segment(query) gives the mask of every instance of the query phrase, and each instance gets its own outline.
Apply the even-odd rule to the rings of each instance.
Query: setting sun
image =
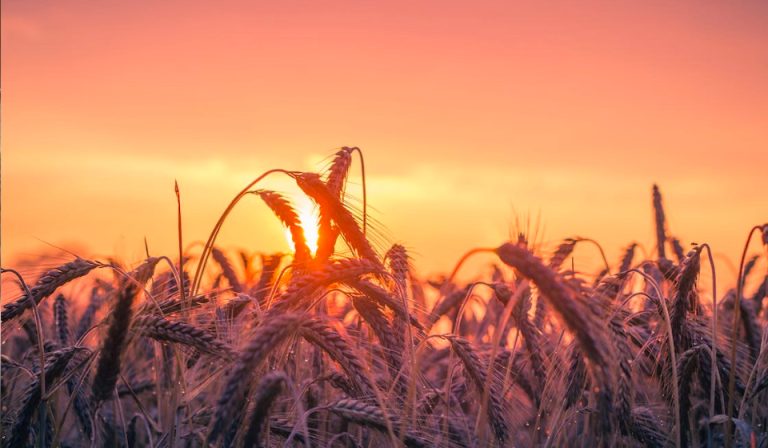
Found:
[[[313,256],[315,255],[318,245],[318,237],[319,217],[318,210],[310,200],[298,200],[295,205],[300,224],[304,233],[307,246]],[[284,236],[290,248],[291,252],[295,252],[295,247],[290,230],[286,227],[284,230]]]

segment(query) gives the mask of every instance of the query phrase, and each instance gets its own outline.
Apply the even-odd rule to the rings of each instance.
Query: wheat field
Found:
[[[596,240],[574,236],[563,241],[553,253],[544,253],[525,231],[493,248],[471,248],[446,276],[426,279],[417,274],[403,245],[382,246],[376,224],[368,220],[366,196],[361,211],[350,204],[344,188],[359,149],[341,148],[326,171],[319,173],[273,170],[258,178],[229,203],[206,243],[179,249],[181,253],[153,256],[132,267],[115,261],[77,258],[31,277],[5,266],[2,274],[16,282],[18,291],[2,293],[2,446],[191,447],[322,447],[733,446],[768,447],[768,311],[766,307],[768,224],[744,223],[745,241],[736,284],[719,283],[708,244],[689,245],[670,235],[660,189],[653,185],[647,206],[655,221],[656,247],[642,248],[630,236],[620,261],[605,260],[600,272],[576,272],[569,260],[575,250],[603,252]],[[240,198],[255,194],[291,234],[292,253],[263,253],[254,248],[227,251],[216,245],[216,236]],[[317,229],[309,229],[285,195],[265,189],[267,176],[289,176],[320,211]],[[471,257],[487,260],[488,270],[471,273],[472,281],[460,283],[463,262]],[[712,284],[697,281],[701,272],[711,272]]]

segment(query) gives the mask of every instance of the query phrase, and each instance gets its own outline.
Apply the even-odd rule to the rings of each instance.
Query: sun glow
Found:
[[[319,214],[318,210],[310,200],[298,200],[295,204],[295,209],[299,219],[300,224],[304,233],[304,237],[308,248],[313,255],[317,252],[319,233]],[[285,237],[292,252],[295,252],[295,246],[290,231],[287,227],[284,232]]]

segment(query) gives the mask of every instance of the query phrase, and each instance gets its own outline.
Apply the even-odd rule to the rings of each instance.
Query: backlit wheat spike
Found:
[[[518,270],[524,276],[532,280],[540,292],[573,334],[589,361],[589,370],[593,377],[595,386],[595,394],[598,400],[599,418],[602,425],[601,431],[607,434],[611,432],[609,411],[613,400],[615,377],[611,367],[614,354],[600,318],[591,312],[589,307],[583,305],[575,292],[561,280],[555,272],[546,266],[526,248],[513,243],[507,243],[496,249],[496,253],[503,262]]]
[[[313,173],[303,173],[296,176],[298,186],[319,205],[321,212],[329,214],[337,225],[342,235],[352,249],[363,258],[375,263],[383,270],[379,256],[363,233],[352,214],[337,197],[335,197],[318,175]]]
[[[95,268],[101,265],[93,261],[78,258],[70,262],[46,272],[30,289],[31,297],[35,304],[39,304],[43,299],[51,295],[56,289],[73,280],[87,274]],[[0,316],[0,320],[4,323],[20,315],[33,305],[25,293],[21,298],[4,306]]]
[[[385,289],[365,279],[353,278],[343,282],[356,289],[381,305],[392,309],[399,318],[410,323],[414,327],[419,330],[424,330],[424,326],[410,314],[409,310],[405,309],[401,300],[393,296]]]
[[[389,262],[390,270],[393,276],[395,285],[398,291],[406,292],[406,285],[409,267],[408,266],[408,256],[404,247],[399,244],[394,244],[385,255]]]
[[[127,282],[118,293],[109,318],[110,322],[106,335],[101,346],[99,358],[92,388],[93,400],[98,404],[110,398],[116,384],[121,368],[121,364],[132,316],[132,305],[137,293],[137,287],[132,282]]]
[[[658,186],[654,184],[652,189],[654,217],[655,217],[655,226],[657,243],[658,259],[666,259],[665,243],[666,245],[666,219],[662,201],[662,196]]]
[[[202,352],[228,359],[232,358],[234,354],[233,350],[225,343],[218,340],[212,335],[204,330],[182,322],[169,320],[157,315],[142,315],[135,320],[133,325],[136,331],[142,335],[148,337],[158,340],[180,343],[194,348]]]
[[[302,336],[310,342],[323,350],[333,359],[340,364],[347,374],[353,381],[357,389],[362,393],[369,394],[374,388],[368,376],[364,362],[356,352],[349,344],[346,338],[340,334],[327,322],[318,318],[307,318],[301,324],[299,331]]]
[[[143,286],[153,275],[156,267],[161,259],[158,257],[149,257],[143,261],[140,265],[128,274],[130,278],[133,278],[139,285]]]
[[[346,180],[352,160],[352,153],[356,148],[345,147],[337,152],[329,170],[325,183],[331,195],[341,200]],[[316,256],[320,261],[326,261],[333,253],[335,244],[339,234],[338,229],[334,227],[332,220],[332,215],[326,210],[321,209],[318,224],[318,248]]]
[[[518,270],[525,276],[533,281],[539,290],[569,327],[579,341],[582,348],[594,363],[600,365],[608,365],[611,355],[611,350],[606,346],[604,335],[600,332],[601,325],[596,323],[594,317],[580,304],[575,295],[558,277],[552,270],[548,268],[536,257],[527,250],[514,244],[509,243],[498,247],[496,251],[502,261]]]
[[[229,260],[226,256],[220,249],[213,247],[211,253],[212,257],[220,266],[223,274],[232,289],[233,292],[238,293],[242,293],[243,291],[242,287]]]
[[[69,327],[67,307],[67,303],[65,297],[61,294],[59,294],[54,301],[54,312],[56,332],[60,344],[65,347],[69,345]]]
[[[94,317],[105,301],[107,295],[111,291],[103,291],[98,287],[92,287],[87,306],[81,315],[77,325],[75,336],[79,339],[92,325]]]
[[[341,399],[329,405],[328,409],[346,419],[356,423],[376,429],[383,432],[388,431],[386,422],[387,420],[386,414],[378,407],[353,399]],[[429,446],[426,441],[417,436],[407,433],[403,435],[405,446],[412,448],[420,448]],[[389,416],[390,423],[395,426],[394,430],[397,436],[399,432],[399,425],[396,418]]]
[[[621,261],[619,268],[619,273],[624,272],[630,269],[635,253],[637,247],[637,243],[632,243],[626,249]]]
[[[260,273],[259,278],[255,286],[251,290],[251,294],[260,305],[263,305],[273,283],[276,271],[279,266],[282,259],[282,254],[274,254],[272,255],[265,255],[261,257],[262,263],[262,269]]]
[[[556,271],[560,268],[562,264],[571,254],[575,248],[576,244],[578,243],[578,239],[570,238],[566,238],[559,246],[549,261],[549,267]]]
[[[688,344],[684,341],[685,333],[682,329],[686,319],[686,315],[689,310],[693,311],[696,307],[695,292],[694,287],[699,274],[700,264],[700,253],[701,249],[698,247],[691,250],[683,260],[676,281],[676,291],[669,310],[672,328],[675,339],[675,345],[677,349],[686,350]]]
[[[288,200],[276,192],[268,191],[261,191],[258,193],[261,198],[270,208],[285,226],[289,229],[294,246],[295,260],[299,266],[303,266],[312,258],[311,253],[307,245],[305,235],[298,215]]]

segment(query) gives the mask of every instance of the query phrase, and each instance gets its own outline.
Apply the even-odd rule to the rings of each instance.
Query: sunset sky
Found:
[[[710,242],[716,252],[736,260],[750,226],[768,220],[766,177],[768,156],[768,2],[555,2],[540,6],[511,2],[336,2],[4,0],[2,4],[2,265],[11,268],[15,257],[45,253],[48,243],[75,248],[84,255],[104,258],[114,254],[128,263],[143,259],[145,235],[152,254],[176,254],[175,178],[181,187],[185,244],[205,239],[229,200],[251,180],[269,168],[316,170],[325,167],[339,146],[359,146],[364,151],[371,213],[388,242],[401,242],[411,251],[417,268],[424,273],[448,270],[469,247],[501,244],[516,227],[515,220],[538,219],[540,240],[551,245],[565,237],[579,235],[599,240],[614,263],[623,247],[635,239],[652,251],[651,184],[660,183],[672,232],[688,242]],[[246,198],[225,226],[220,245],[268,252],[288,249],[279,223],[256,198]],[[296,194],[298,190],[278,175],[262,186]],[[359,167],[356,162],[348,193],[361,199]],[[591,264],[596,253],[586,247],[576,255]]]

